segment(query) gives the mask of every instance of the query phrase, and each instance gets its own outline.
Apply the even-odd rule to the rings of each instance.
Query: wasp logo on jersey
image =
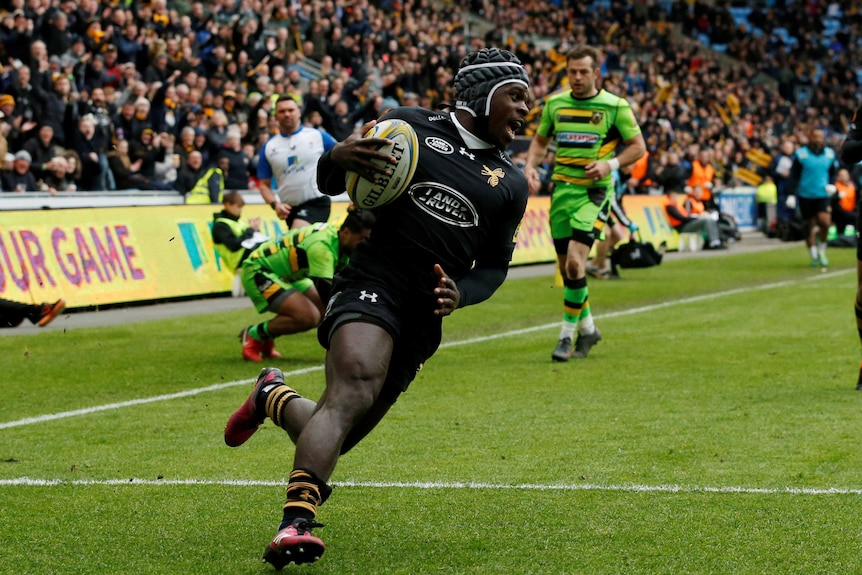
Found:
[[[443,154],[448,155],[454,153],[454,147],[447,141],[437,137],[430,136],[425,139],[425,143],[428,147],[437,152]]]
[[[492,170],[483,164],[483,168],[481,174],[485,176],[489,176],[487,181],[492,187],[496,187],[499,183],[500,179],[504,178],[506,174],[505,173],[502,168],[496,168]]]
[[[424,211],[436,219],[447,224],[462,228],[475,227],[479,220],[477,210],[470,200],[456,190],[435,182],[421,182],[411,187],[409,194],[414,203]]]

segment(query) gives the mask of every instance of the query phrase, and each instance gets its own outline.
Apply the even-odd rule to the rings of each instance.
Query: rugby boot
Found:
[[[278,359],[283,358],[283,355],[275,349],[275,339],[265,340],[260,343],[262,343],[261,356],[264,358]]]
[[[599,342],[602,338],[601,334],[597,328],[594,332],[587,334],[579,334],[575,343],[575,347],[571,357],[576,358],[586,358],[591,348]]]
[[[240,340],[242,344],[242,356],[245,361],[262,362],[263,360],[261,355],[264,346],[264,342],[252,337],[248,333],[248,328],[244,328],[240,333]]]
[[[296,518],[290,525],[279,530],[267,547],[263,556],[263,561],[272,564],[276,570],[280,570],[286,565],[292,562],[298,565],[313,563],[321,557],[325,550],[325,546],[321,539],[311,534],[311,529],[317,527],[324,527],[320,524],[303,518]]]
[[[572,354],[572,339],[569,337],[563,337],[558,342],[552,353],[552,360],[562,362],[568,361]]]
[[[46,326],[65,310],[66,304],[63,299],[59,299],[53,304],[43,304],[40,313],[40,317],[37,324],[40,328]]]
[[[279,385],[284,385],[283,372],[277,368],[263,368],[251,393],[242,405],[231,415],[226,424],[224,432],[224,439],[227,446],[236,447],[247,441],[257,430],[266,418],[265,410],[263,404],[263,396],[265,391]]]

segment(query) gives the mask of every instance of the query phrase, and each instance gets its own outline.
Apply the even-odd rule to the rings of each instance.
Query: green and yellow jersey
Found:
[[[319,278],[331,280],[336,272],[348,262],[348,255],[340,255],[338,231],[338,227],[328,223],[319,223],[290,231],[280,239],[266,242],[254,250],[250,256],[243,262],[243,267],[253,267],[266,269],[286,282],[291,283],[307,278]]]
[[[595,161],[611,159],[619,142],[632,139],[641,131],[629,104],[625,99],[601,89],[593,98],[575,99],[570,90],[549,97],[545,104],[537,131],[542,137],[553,138],[556,147],[555,164],[552,177],[554,181],[585,187],[611,184],[610,174],[600,181],[595,182],[584,176],[586,166]]]

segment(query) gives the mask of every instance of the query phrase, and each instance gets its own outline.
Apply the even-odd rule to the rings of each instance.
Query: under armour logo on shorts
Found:
[[[363,301],[367,299],[372,303],[377,303],[378,294],[374,293],[369,293],[362,289],[359,299]]]

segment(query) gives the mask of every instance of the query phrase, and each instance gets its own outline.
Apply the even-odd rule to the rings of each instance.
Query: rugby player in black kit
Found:
[[[850,128],[842,148],[840,156],[842,162],[847,166],[852,166],[862,161],[862,105],[855,112],[851,121]],[[862,242],[859,241],[862,228],[862,207],[858,203],[856,208],[857,214],[856,232],[857,248],[856,252],[857,262],[857,289],[854,308],[859,339],[862,344]],[[862,360],[860,366],[856,387],[856,391],[862,391]]]
[[[317,336],[327,351],[325,363],[326,389],[316,404],[285,385],[280,369],[264,368],[248,400],[231,416],[225,430],[225,442],[234,446],[245,442],[267,417],[286,431],[297,446],[281,523],[263,558],[278,569],[289,563],[313,563],[324,551],[324,543],[312,533],[318,508],[332,492],[327,483],[341,454],[346,453],[374,428],[440,345],[442,318],[458,308],[484,301],[504,282],[512,255],[517,229],[526,208],[529,187],[523,175],[504,152],[529,113],[529,79],[518,58],[503,49],[483,49],[464,58],[454,79],[455,109],[445,114],[414,107],[395,108],[382,117],[407,120],[415,129],[419,143],[419,164],[407,190],[395,202],[375,210],[377,222],[372,236],[358,247],[347,266],[335,280],[327,310]],[[349,138],[324,155],[318,165],[319,188],[328,195],[342,194],[347,169],[371,179],[380,171],[370,159],[385,156],[373,150],[384,140]]]

